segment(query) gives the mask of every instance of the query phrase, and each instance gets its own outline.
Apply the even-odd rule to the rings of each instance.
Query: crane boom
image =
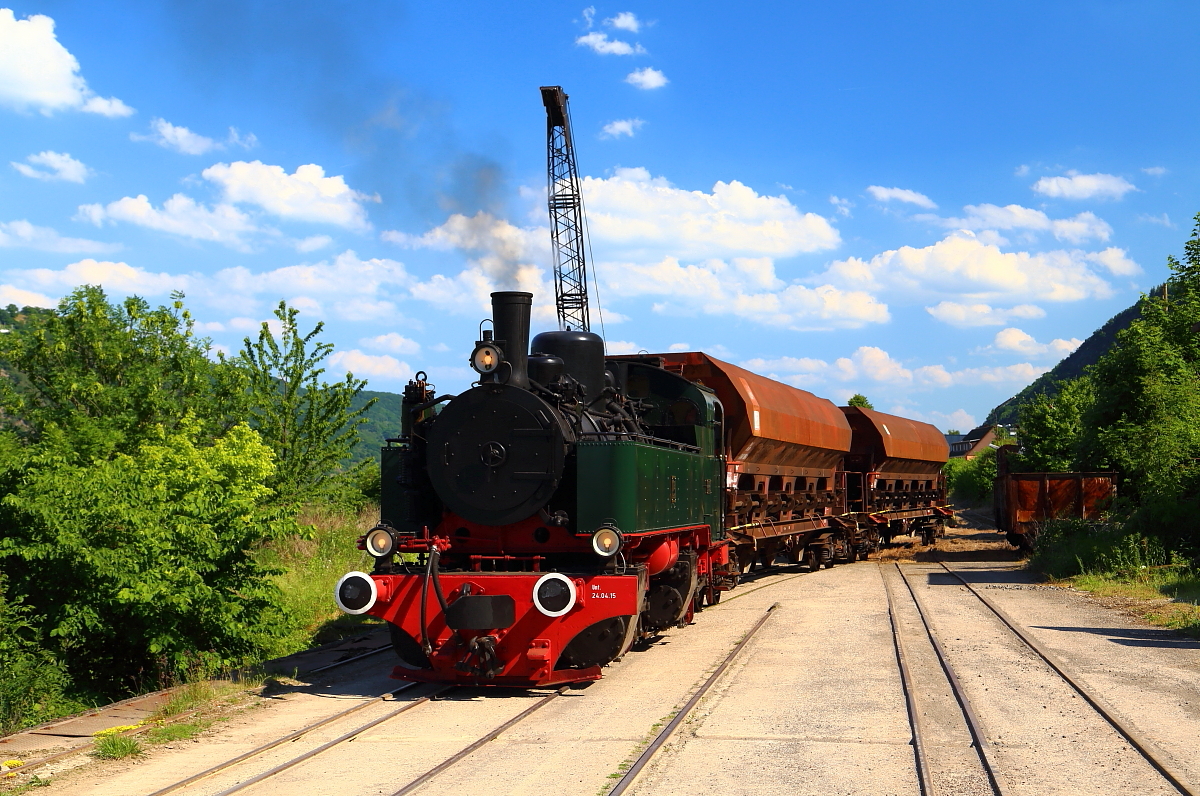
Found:
[[[590,331],[581,189],[573,144],[567,95],[559,85],[540,88],[547,115],[548,203],[553,254],[557,313],[561,329]]]

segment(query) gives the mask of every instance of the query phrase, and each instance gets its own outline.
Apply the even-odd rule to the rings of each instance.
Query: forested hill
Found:
[[[1056,394],[1058,382],[1080,376],[1088,366],[1093,365],[1112,345],[1118,332],[1128,327],[1139,315],[1138,302],[1112,318],[1092,334],[1073,352],[1062,360],[1050,371],[1044,374],[1016,395],[993,409],[985,420],[985,424],[1012,424],[1017,422],[1019,407],[1029,402],[1039,394]],[[1152,289],[1151,294],[1161,294],[1162,285]]]
[[[373,397],[379,399],[364,416],[367,421],[359,427],[359,440],[351,452],[351,462],[355,463],[367,459],[377,459],[380,447],[384,446],[386,438],[399,436],[400,430],[400,416],[402,396],[395,393],[363,390],[355,398],[352,405],[352,410],[357,410]]]

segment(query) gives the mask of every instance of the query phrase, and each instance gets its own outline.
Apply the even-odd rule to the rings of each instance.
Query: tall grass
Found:
[[[1191,635],[1200,635],[1200,572],[1189,560],[1166,548],[1158,537],[1133,532],[1119,521],[1091,522],[1075,519],[1046,521],[1037,540],[1030,566],[1052,577],[1067,581],[1074,587],[1105,597],[1119,597],[1148,602],[1140,612],[1148,621],[1160,626],[1181,630]]]
[[[377,522],[378,506],[370,504],[357,513],[320,506],[308,507],[298,519],[313,530],[307,538],[293,537],[273,544],[260,552],[264,560],[285,570],[275,578],[281,593],[281,611],[284,621],[273,656],[282,656],[363,630],[379,621],[369,617],[349,617],[338,610],[333,600],[333,589],[338,579],[347,572],[355,569],[370,571],[372,563],[369,555],[356,547],[355,541]]]

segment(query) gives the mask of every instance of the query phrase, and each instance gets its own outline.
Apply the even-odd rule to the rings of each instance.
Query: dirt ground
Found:
[[[956,509],[955,515],[956,527],[946,527],[945,536],[938,539],[933,547],[925,547],[917,537],[897,537],[890,546],[881,550],[877,557],[881,561],[981,561],[1018,562],[1024,560],[1024,555],[1006,543],[1004,535],[996,530],[989,513],[980,509]]]

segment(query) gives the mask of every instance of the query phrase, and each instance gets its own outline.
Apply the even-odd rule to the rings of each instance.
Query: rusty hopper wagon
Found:
[[[886,544],[895,535],[919,534],[927,545],[944,532],[944,520],[952,515],[945,501],[945,484],[942,469],[949,456],[949,448],[944,435],[935,427],[929,424],[858,407],[842,407],[853,431],[853,445],[845,461],[846,477],[847,512],[865,517],[869,524],[875,527]]]

